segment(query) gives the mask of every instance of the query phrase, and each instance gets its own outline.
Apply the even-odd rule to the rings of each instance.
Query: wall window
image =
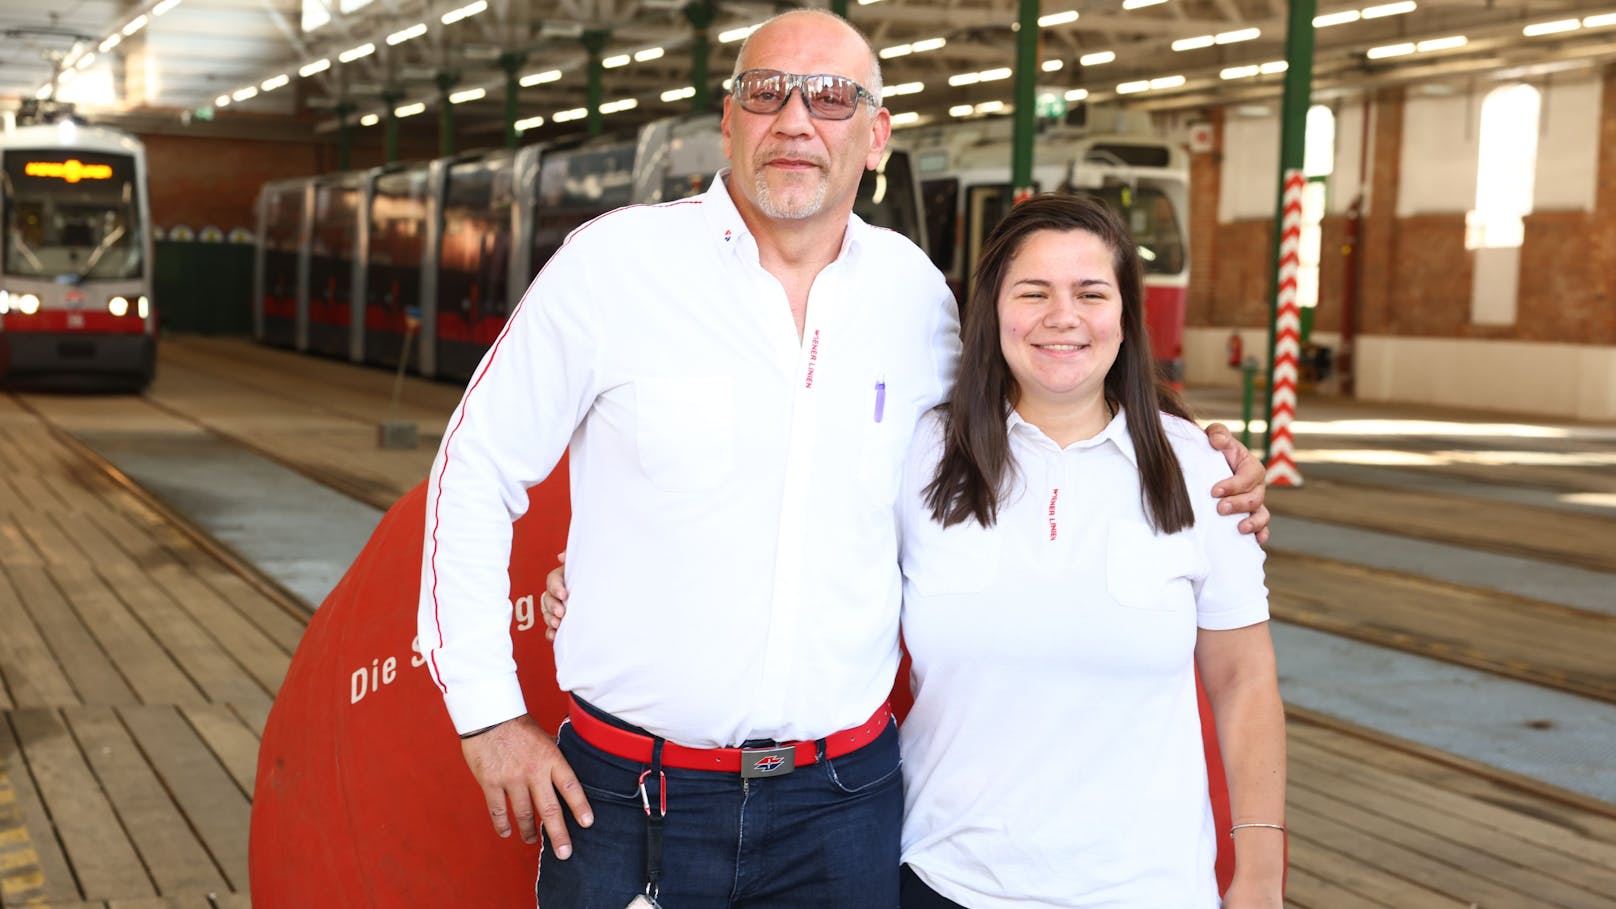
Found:
[[[1497,89],[1488,94],[1481,106],[1478,170],[1475,209],[1467,213],[1466,243],[1469,249],[1519,247],[1523,240],[1523,216],[1531,212],[1537,152],[1541,98],[1539,91],[1529,85],[1519,84]]]
[[[303,0],[302,7],[301,24],[303,31],[307,32],[315,30],[329,23],[331,19],[329,4],[332,0]]]
[[[374,0],[302,0],[302,11],[301,24],[305,32],[312,31],[323,26],[331,21],[331,11],[334,7],[344,13],[349,13],[369,5]]]
[[[1334,170],[1335,147],[1335,116],[1330,108],[1319,105],[1310,108],[1307,115],[1304,151],[1304,174],[1308,178],[1303,193],[1302,227],[1300,237],[1298,279],[1298,304],[1306,311],[1318,306],[1319,274],[1322,240],[1321,221],[1326,209],[1326,182]],[[1304,326],[1311,328],[1312,318],[1304,318]],[[1311,316],[1311,312],[1305,312],[1303,316]]]

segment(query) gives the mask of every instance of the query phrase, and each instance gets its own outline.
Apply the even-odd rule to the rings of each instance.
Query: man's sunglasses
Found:
[[[751,69],[734,77],[731,94],[743,109],[754,114],[772,115],[782,110],[794,90],[800,89],[803,100],[812,117],[830,120],[847,120],[855,114],[861,101],[867,100],[873,105],[877,102],[873,95],[853,80],[844,76],[829,74],[800,75],[769,69]]]

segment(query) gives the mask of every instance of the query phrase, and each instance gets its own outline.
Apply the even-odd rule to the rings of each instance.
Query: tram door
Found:
[[[965,294],[962,300],[962,317],[964,301],[969,301],[976,280],[976,270],[988,235],[1009,211],[1012,204],[1012,196],[1010,183],[972,185],[966,189],[963,265]]]

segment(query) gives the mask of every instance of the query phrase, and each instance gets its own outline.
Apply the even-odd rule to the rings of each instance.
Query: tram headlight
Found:
[[[31,315],[39,311],[40,306],[40,300],[38,296],[34,294],[28,293],[20,295],[17,299],[17,307],[20,312],[26,315]]]
[[[0,288],[0,315],[4,315],[8,313],[11,306],[9,293]]]
[[[121,317],[127,314],[129,310],[129,302],[124,296],[114,296],[109,300],[107,305],[110,313],[115,317]]]
[[[150,302],[148,296],[142,295],[137,299],[137,313],[138,317],[144,320],[150,317]]]

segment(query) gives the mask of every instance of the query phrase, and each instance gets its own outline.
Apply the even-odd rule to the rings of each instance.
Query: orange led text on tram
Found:
[[[105,164],[86,164],[76,159],[70,159],[64,162],[30,161],[25,164],[25,175],[29,176],[61,179],[69,183],[76,183],[82,180],[103,180],[110,179],[112,175],[112,166]]]

